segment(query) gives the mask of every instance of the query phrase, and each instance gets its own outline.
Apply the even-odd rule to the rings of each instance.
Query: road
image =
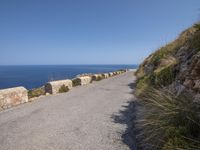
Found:
[[[132,72],[128,72],[123,74],[90,84],[85,86],[81,86],[74,88],[67,93],[42,97],[37,100],[0,112],[0,149],[3,150],[125,150],[134,149],[124,142],[123,135],[127,128],[127,124],[114,121],[113,116],[117,116],[126,109],[126,107],[130,101],[134,101],[132,90],[133,90],[130,85],[134,83],[135,79]],[[133,139],[127,139],[130,141]]]

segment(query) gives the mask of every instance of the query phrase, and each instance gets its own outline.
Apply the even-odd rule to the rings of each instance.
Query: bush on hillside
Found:
[[[197,51],[200,51],[200,24],[197,24],[195,25],[196,31],[193,37],[189,42],[191,48],[197,49]]]
[[[159,87],[166,86],[172,83],[175,79],[175,74],[174,74],[172,66],[168,66],[164,68],[162,68],[159,72],[153,73],[153,75],[151,77],[151,81],[152,85]]]
[[[136,85],[136,89],[135,93],[139,100],[140,105],[141,109],[137,116],[138,119],[137,126],[140,129],[138,137],[140,145],[144,146],[146,150],[200,150],[200,104],[194,101],[192,97],[189,93],[185,93],[178,96],[174,93],[177,91],[173,91],[166,90],[173,82],[179,79],[180,73],[175,72],[176,69],[175,66],[181,67],[181,61],[177,58],[176,54],[182,47],[187,49],[187,51],[183,52],[186,58],[190,60],[200,51],[200,24],[196,24],[194,27],[190,28],[182,33],[178,39],[162,48],[157,51],[148,57],[144,62],[139,68],[136,75],[140,77],[139,78]],[[163,60],[168,60],[168,58],[174,58],[175,61],[172,59],[171,63],[163,63],[162,64]],[[188,57],[187,54],[191,49],[192,53]],[[189,60],[187,66],[190,62]]]

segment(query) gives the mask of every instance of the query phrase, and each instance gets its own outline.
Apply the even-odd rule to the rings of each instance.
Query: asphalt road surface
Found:
[[[135,77],[133,76],[133,72],[128,72],[123,74],[84,86],[74,88],[67,93],[42,97],[32,102],[25,104],[0,112],[0,150],[125,150],[134,149],[127,145],[122,136],[127,128],[127,124],[114,121],[112,116],[119,115],[119,113],[125,109],[129,101],[134,101],[131,85],[135,81]]]

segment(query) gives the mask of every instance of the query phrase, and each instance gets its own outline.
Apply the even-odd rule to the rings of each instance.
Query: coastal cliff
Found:
[[[181,33],[179,37],[174,41],[159,49],[152,54],[147,58],[144,61],[139,67],[136,73],[138,79],[135,93],[139,100],[140,108],[139,114],[137,117],[137,123],[139,135],[138,137],[139,145],[144,149],[200,149],[200,98],[200,24],[198,23]]]

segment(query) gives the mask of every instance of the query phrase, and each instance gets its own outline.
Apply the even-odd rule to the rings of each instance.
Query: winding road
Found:
[[[42,97],[32,102],[25,104],[0,112],[0,149],[3,150],[129,150],[134,148],[129,146],[124,140],[122,135],[126,132],[127,124],[125,123],[116,122],[113,116],[120,116],[120,112],[124,112],[130,101],[134,101],[131,85],[136,81],[132,71],[126,73],[84,86],[81,86],[74,88],[67,93]],[[129,143],[133,139],[128,139]]]

